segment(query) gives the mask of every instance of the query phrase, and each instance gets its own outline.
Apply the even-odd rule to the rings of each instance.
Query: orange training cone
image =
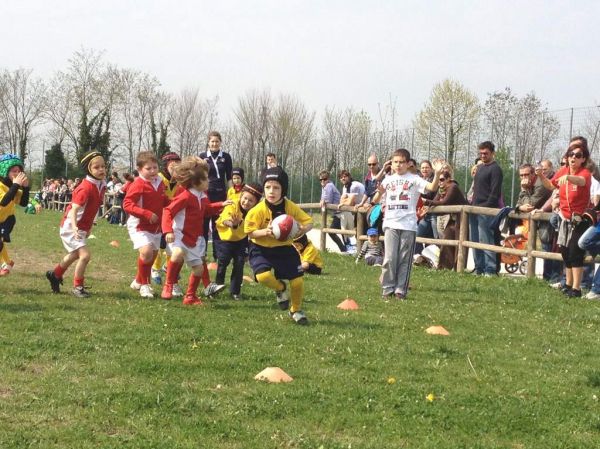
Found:
[[[116,248],[119,248],[120,247],[120,243],[116,240],[114,240],[110,242],[110,245]]]
[[[207,265],[208,270],[215,271],[213,270],[217,270],[217,266],[218,266],[216,262],[212,262]]]
[[[432,326],[428,328],[427,327],[426,331],[428,334],[435,335],[439,335],[448,336],[451,334],[442,326]]]
[[[248,283],[255,283],[255,280],[251,277],[247,275],[244,275],[243,277],[243,281],[247,282]]]
[[[294,379],[291,377],[280,368],[278,367],[267,367],[262,371],[255,376],[255,380],[266,381],[272,383],[290,382]]]
[[[358,305],[354,299],[347,298],[339,304],[337,306],[338,309],[345,310],[358,310],[359,306]]]

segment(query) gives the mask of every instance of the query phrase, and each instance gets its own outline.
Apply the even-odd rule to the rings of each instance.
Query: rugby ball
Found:
[[[285,214],[277,217],[272,221],[272,230],[274,238],[280,241],[284,241],[292,239],[298,232],[300,227],[297,221],[290,215]]]

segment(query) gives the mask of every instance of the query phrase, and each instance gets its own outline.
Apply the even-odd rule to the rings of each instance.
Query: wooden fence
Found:
[[[517,213],[511,212],[508,216],[516,219],[527,220],[529,225],[529,233],[526,249],[516,249],[469,241],[469,214],[496,216],[501,209],[480,207],[468,205],[457,205],[455,206],[437,206],[428,208],[431,213],[442,214],[452,213],[460,215],[460,227],[458,240],[448,240],[417,237],[417,242],[426,244],[445,245],[457,247],[457,272],[464,272],[467,262],[469,248],[492,251],[496,253],[514,255],[528,258],[526,277],[535,277],[536,258],[562,261],[561,254],[536,250],[537,232],[540,221],[548,221],[552,214],[548,213]],[[321,208],[319,203],[306,203],[298,205],[304,209],[320,209],[321,215],[320,251],[324,251],[326,247],[326,237],[328,233],[332,233],[356,237],[357,243],[357,250],[360,250],[361,243],[367,239],[365,234],[366,214],[358,211],[356,206],[342,206],[338,209],[338,205],[331,205]],[[355,230],[346,230],[327,228],[328,211],[342,211],[351,212],[357,216],[357,225]],[[585,262],[592,262],[593,258],[587,256]]]

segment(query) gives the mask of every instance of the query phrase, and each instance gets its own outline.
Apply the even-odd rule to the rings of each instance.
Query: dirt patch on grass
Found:
[[[64,257],[65,253],[57,254],[55,258],[51,260],[43,253],[30,248],[19,248],[12,245],[9,248],[9,253],[15,262],[13,269],[13,274],[30,275],[38,276],[44,273],[49,269],[54,267]],[[92,276],[107,281],[118,282],[122,281],[125,277],[119,270],[105,265],[101,265],[96,261],[92,260],[86,271]],[[74,265],[69,268],[69,272],[73,271]]]
[[[5,399],[10,397],[13,396],[13,391],[11,388],[0,386],[0,398]]]

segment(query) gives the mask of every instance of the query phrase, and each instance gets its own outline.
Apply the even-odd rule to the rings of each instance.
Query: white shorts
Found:
[[[70,253],[76,251],[81,248],[87,245],[87,237],[88,233],[80,230],[78,233],[81,238],[76,238],[75,233],[71,225],[71,221],[68,219],[66,219],[63,225],[60,227],[59,232],[63,245],[69,254]]]
[[[131,241],[133,242],[133,246],[136,250],[145,246],[150,245],[157,251],[160,249],[161,233],[152,233],[145,231],[140,231],[132,227],[128,226],[128,230]]]
[[[184,258],[185,263],[190,267],[198,266],[203,263],[206,253],[206,244],[205,240],[203,236],[199,237],[195,246],[191,247],[186,246],[181,240],[177,239],[172,243],[167,243],[167,248],[172,252],[174,248],[180,248],[183,250]]]

